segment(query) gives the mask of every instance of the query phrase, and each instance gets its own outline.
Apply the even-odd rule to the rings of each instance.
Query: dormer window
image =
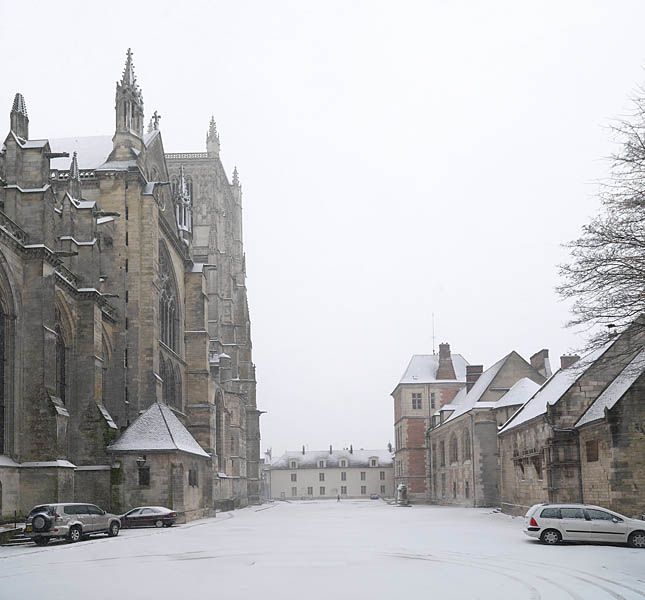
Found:
[[[323,459],[322,459],[318,461],[318,468],[326,468],[326,461]]]
[[[344,458],[340,460],[339,465],[341,468],[345,468],[348,467],[348,463],[347,459],[344,459]]]
[[[370,467],[377,467],[378,465],[378,460],[376,457],[372,457],[369,459],[369,463]]]
[[[290,460],[289,463],[289,468],[292,469],[296,469],[297,467],[297,461],[295,460]]]

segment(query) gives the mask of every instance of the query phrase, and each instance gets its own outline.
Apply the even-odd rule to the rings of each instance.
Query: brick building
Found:
[[[426,433],[430,426],[433,413],[445,405],[449,404],[466,384],[466,375],[467,361],[459,354],[452,354],[448,343],[439,344],[439,354],[423,355],[413,355],[401,379],[392,393],[394,401],[395,450],[394,469],[395,486],[402,483],[407,485],[410,501],[424,502],[430,500],[428,449]]]
[[[144,133],[143,101],[129,50],[125,68],[116,88],[114,134],[51,140],[30,140],[26,103],[18,93],[10,114],[10,130],[0,150],[0,496],[0,514],[23,513],[39,502],[86,500],[116,511],[139,499],[176,508],[189,519],[210,512],[219,500],[244,505],[259,499],[259,412],[256,405],[241,225],[241,189],[236,171],[230,182],[219,159],[219,137],[211,121],[205,153],[165,154],[157,112]],[[151,429],[152,435],[132,435],[144,415],[159,426]],[[180,447],[168,443],[169,431],[193,441]]]

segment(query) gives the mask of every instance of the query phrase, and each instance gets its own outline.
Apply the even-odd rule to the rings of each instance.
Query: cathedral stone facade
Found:
[[[259,415],[256,403],[242,236],[242,197],[237,170],[229,181],[219,158],[219,136],[211,119],[205,152],[166,155],[156,111],[144,134],[143,96],[134,74],[132,55],[129,50],[124,71],[116,87],[114,135],[32,141],[25,99],[17,93],[10,115],[10,129],[0,152],[0,456],[0,516],[24,513],[39,502],[91,501],[116,512],[141,503],[168,505],[189,519],[208,514],[220,504],[240,506],[259,501]]]

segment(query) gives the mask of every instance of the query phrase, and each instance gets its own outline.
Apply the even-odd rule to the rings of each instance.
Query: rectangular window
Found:
[[[380,492],[383,496],[385,494],[386,488],[384,485],[381,485],[380,488]]]
[[[341,481],[346,481],[346,477],[347,473],[345,472],[341,472]]]
[[[325,496],[325,487],[323,486],[322,485],[319,489],[320,496]]]
[[[188,474],[189,486],[193,487],[197,487],[198,485],[198,473],[197,469],[189,469]]]
[[[345,486],[341,486],[341,494],[343,495],[347,495],[347,487]]]
[[[469,499],[470,495],[469,483],[467,480],[465,483],[465,495],[466,499]]]
[[[415,410],[419,410],[422,408],[422,404],[421,393],[412,393],[412,408]]]
[[[431,392],[430,395],[430,399],[431,407],[432,409],[436,408],[436,394],[435,392]]]
[[[367,491],[367,490],[366,486],[361,486],[361,495],[366,495]]]
[[[139,467],[138,472],[138,476],[139,486],[148,487],[150,486],[150,467],[144,467]]]
[[[380,480],[383,481],[385,480],[385,473],[384,471],[380,471]]]
[[[586,458],[587,462],[595,462],[599,460],[599,456],[598,441],[596,440],[588,440],[585,445],[586,449]]]
[[[320,474],[319,472],[319,480],[320,482],[324,482],[325,480],[325,474],[321,472]]]
[[[361,481],[365,481],[366,479],[366,472],[360,472],[360,477]]]
[[[291,496],[293,497],[297,496],[297,487],[292,487],[291,490]]]
[[[296,475],[295,473],[290,475],[291,481],[292,482],[296,482],[297,480],[297,473]]]
[[[313,486],[312,488],[311,486],[307,488],[307,493],[309,496],[313,496]]]

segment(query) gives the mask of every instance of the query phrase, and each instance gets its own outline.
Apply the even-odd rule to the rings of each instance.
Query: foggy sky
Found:
[[[384,447],[393,437],[392,391],[413,353],[432,353],[432,316],[434,312],[437,343],[447,341],[471,363],[488,366],[513,349],[527,357],[546,346],[556,367],[559,355],[582,345],[583,339],[564,327],[569,308],[556,297],[557,265],[568,256],[560,244],[574,237],[597,208],[595,181],[607,175],[606,157],[613,149],[606,126],[629,109],[629,97],[645,79],[645,4],[636,1],[502,2],[266,2],[46,2],[0,0],[0,49],[3,58],[0,109],[5,111],[4,137],[15,91],[25,94],[32,138],[111,134],[114,129],[114,90],[130,46],[148,117],[158,109],[166,152],[204,151],[209,117],[216,116],[226,171],[239,168],[244,197],[245,245],[259,408],[268,412],[262,418],[262,448],[272,447],[274,455],[306,444],[312,449],[350,444],[365,448]]]

